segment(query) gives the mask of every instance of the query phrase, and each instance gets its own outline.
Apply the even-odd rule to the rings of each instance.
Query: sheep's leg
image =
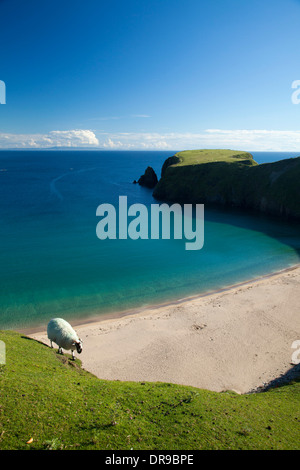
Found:
[[[53,344],[51,339],[50,342],[50,347],[53,348]]]
[[[59,354],[63,355],[63,351],[61,347],[59,347],[58,352]]]
[[[73,349],[72,352],[72,359],[75,360],[74,351]]]

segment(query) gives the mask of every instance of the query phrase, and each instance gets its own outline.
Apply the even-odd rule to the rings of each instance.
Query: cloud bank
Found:
[[[300,152],[300,131],[278,130],[239,130],[207,129],[198,133],[178,133],[130,132],[116,133],[77,129],[66,131],[52,131],[46,134],[24,134],[0,133],[0,148],[38,148],[65,147],[75,148],[86,147],[113,150],[178,150],[204,148],[229,148],[238,150],[259,151],[287,151]]]
[[[93,131],[87,130],[70,130],[68,131],[52,131],[47,134],[24,134],[0,133],[0,148],[40,148],[63,147],[99,147],[99,142]]]
[[[206,148],[230,148],[239,150],[260,151],[295,151],[300,153],[300,131],[254,130],[234,130],[208,129],[199,133],[133,133],[103,134],[98,136],[101,146],[107,149],[133,150],[135,149],[154,150],[158,149],[165,150],[176,150]]]

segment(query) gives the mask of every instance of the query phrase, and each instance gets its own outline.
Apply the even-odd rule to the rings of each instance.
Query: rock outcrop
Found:
[[[138,181],[138,184],[144,187],[151,189],[155,188],[158,182],[158,179],[156,174],[152,167],[149,166],[146,170],[144,174],[144,175],[141,176]]]

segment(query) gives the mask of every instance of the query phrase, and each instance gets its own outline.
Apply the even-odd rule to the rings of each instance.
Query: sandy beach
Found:
[[[117,318],[99,320],[75,326],[76,331],[83,341],[83,352],[79,357],[82,361],[84,368],[102,379],[130,381],[158,381],[189,385],[215,391],[234,390],[239,393],[246,393],[263,386],[296,369],[292,364],[293,343],[300,339],[300,266],[210,295],[196,297],[168,305],[147,309],[142,312]],[[45,331],[30,334],[31,337],[49,344]]]

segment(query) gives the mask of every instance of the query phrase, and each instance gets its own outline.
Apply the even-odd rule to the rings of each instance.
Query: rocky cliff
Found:
[[[300,157],[283,160],[274,163],[258,165],[253,159],[252,155],[244,152],[235,152],[215,150],[180,152],[166,161],[162,169],[162,176],[155,188],[153,195],[156,199],[170,202],[191,203],[214,203],[224,205],[256,210],[262,212],[283,217],[300,219]]]

